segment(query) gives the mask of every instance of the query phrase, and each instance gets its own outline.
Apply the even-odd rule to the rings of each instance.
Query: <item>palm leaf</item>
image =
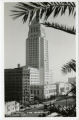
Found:
[[[26,16],[29,16],[29,15],[27,15],[26,15],[27,14],[25,13],[30,14],[29,22],[30,21],[31,21],[33,17],[35,14],[36,12],[36,16],[38,12],[39,15],[38,14],[37,20],[39,16],[39,20],[40,19],[41,19],[45,13],[45,18],[47,21],[48,17],[50,17],[51,14],[54,13],[54,17],[57,17],[59,14],[60,12],[62,16],[68,8],[69,10],[69,15],[72,13],[75,17],[76,12],[75,14],[75,3],[73,2],[30,2],[22,3],[24,2],[20,2],[18,3],[13,7],[17,10],[13,11],[12,12],[12,17],[13,15],[16,19],[18,16],[18,14],[16,18],[15,16],[17,15],[13,13],[18,13],[19,15],[18,11],[24,12],[24,14],[23,18],[22,19],[24,18],[23,22],[24,20],[25,22],[25,18],[24,16],[28,17]],[[27,19],[26,18],[26,20],[27,22]]]
[[[36,20],[39,21],[39,16],[40,10],[38,9],[36,13]]]
[[[13,19],[19,18],[19,17],[23,16],[23,17],[27,14],[25,14],[21,12],[17,13],[10,16],[14,16]]]
[[[30,11],[30,15],[29,22],[31,21],[35,13],[35,11]]]
[[[38,2],[31,2],[29,3],[38,8],[42,7],[41,6]]]
[[[26,22],[28,18],[28,14],[25,14],[22,20],[24,24]]]
[[[61,15],[65,14],[66,10],[67,10],[67,6],[63,6],[61,11]]]
[[[32,4],[26,3],[19,2],[17,5],[24,8],[28,10],[32,10],[36,8],[37,7],[30,5]]]
[[[74,27],[71,28],[63,25],[61,23],[61,25],[57,23],[52,22],[54,23],[52,23],[47,22],[43,23],[40,23],[46,26],[47,27],[49,27],[57,29],[71,34],[76,34],[76,31]]]
[[[50,17],[50,16],[54,10],[54,7],[51,6],[48,8],[47,9],[45,17],[45,20],[49,19],[47,18]]]
[[[59,13],[61,9],[61,7],[59,5],[57,8],[56,6],[54,13],[54,17],[56,17]]]
[[[67,95],[71,93],[74,95],[72,96],[76,96],[76,86],[71,84],[72,86],[72,87],[67,93]]]
[[[40,16],[39,14],[40,20],[42,18],[45,12],[45,9],[41,9],[40,12]]]
[[[72,59],[72,60],[67,63],[62,67],[62,71],[63,73],[67,73],[72,71],[76,72],[76,61]]]

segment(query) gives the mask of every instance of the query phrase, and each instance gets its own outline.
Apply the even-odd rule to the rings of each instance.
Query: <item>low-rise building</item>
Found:
[[[67,82],[60,82],[58,83],[57,84],[57,91],[58,93],[56,94],[61,95],[66,95],[67,93],[71,88],[71,84]]]
[[[14,101],[9,101],[11,102],[6,102],[5,105],[5,115],[11,115],[11,114],[19,111],[20,109],[20,104],[18,102]]]
[[[44,87],[44,98],[46,99],[51,97],[52,96],[56,96],[57,92],[56,94],[56,84],[45,84]]]
[[[30,101],[35,100],[43,100],[44,98],[44,87],[40,85],[31,85],[30,88]]]

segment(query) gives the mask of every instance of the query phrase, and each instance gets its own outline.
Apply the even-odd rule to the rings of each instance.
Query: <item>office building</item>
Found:
[[[40,22],[37,21],[36,18],[34,18],[29,26],[29,30],[28,37],[26,41],[26,64],[27,68],[30,67],[35,68],[39,70],[40,78],[40,85],[43,85],[45,80],[45,73],[48,72],[49,72],[48,57],[48,42],[45,38],[45,34],[44,31],[43,26],[41,26]]]
[[[44,89],[42,85],[31,85],[30,88],[30,101],[41,100],[45,99],[44,98]]]
[[[44,92],[41,92],[41,90],[38,90],[43,94],[41,96],[44,96],[41,98],[47,98],[46,91],[48,90],[49,92],[50,88],[50,84],[52,84],[52,74],[50,70],[49,69],[48,54],[48,42],[45,37],[45,32],[43,26],[44,25],[41,25],[39,21],[35,20],[37,19],[35,18],[34,17],[30,25],[29,26],[29,30],[28,37],[26,41],[26,67],[28,68],[30,68],[28,67],[33,68],[32,71],[34,75],[35,70],[34,72],[34,68],[35,69],[37,69],[39,76],[39,88],[42,87],[40,88],[44,90],[42,90]],[[37,81],[37,77],[35,80],[33,77],[33,75],[31,75],[32,76],[30,80],[32,84],[31,85],[31,86],[33,85],[33,87],[31,87],[31,90],[32,91],[34,91],[34,87],[36,92],[36,87],[35,89],[36,85],[35,87]],[[32,93],[32,99],[33,97],[34,95],[35,97],[35,94],[33,95]],[[39,97],[40,99],[40,94],[39,93]],[[48,97],[50,97],[50,93],[49,95]],[[47,87],[47,90],[46,89]]]
[[[29,96],[30,94],[29,99],[29,101],[35,100],[33,99],[36,97],[39,99],[43,99],[43,85],[40,85],[40,77],[39,70],[35,68],[29,67],[26,69],[26,66],[25,68],[28,73],[28,77],[29,75],[28,79],[30,83],[30,89]]]
[[[22,67],[18,66],[17,68],[11,69],[5,69],[5,75],[4,73],[5,77],[5,83],[4,81],[5,85],[5,101],[17,101],[21,103],[26,103],[24,102],[29,101],[30,86],[29,75],[29,70],[27,71],[26,67]]]

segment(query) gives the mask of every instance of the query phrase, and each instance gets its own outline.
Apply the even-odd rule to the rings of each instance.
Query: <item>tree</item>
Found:
[[[62,67],[62,71],[65,75],[66,74],[72,71],[76,72],[76,61],[72,59],[73,60],[71,60]],[[76,95],[76,88],[75,84],[71,83],[72,87],[71,90],[66,94],[68,95],[71,91],[75,97]]]
[[[75,9],[76,6],[74,2],[28,2],[24,3],[20,2],[18,3],[14,6],[15,10],[11,10],[12,12],[11,17],[12,15],[14,20],[15,19],[21,17],[22,17],[22,20],[24,24],[29,18],[29,23],[31,22],[33,17],[36,16],[37,21],[38,20],[42,18],[43,17],[44,17],[44,21],[45,22],[41,23],[47,27],[50,27],[60,30],[64,31],[71,34],[75,34],[76,32],[75,27],[74,29],[74,25],[72,28],[70,28],[66,26],[61,25],[57,23],[53,23],[47,22],[47,21],[51,14],[54,18],[57,17],[59,14],[60,12],[61,16],[65,14],[66,10],[68,10],[69,15],[73,15],[74,18],[76,14]]]
[[[73,71],[76,72],[76,61],[72,59],[72,60],[65,64],[62,68],[62,72],[66,74],[69,72]],[[74,113],[74,109],[76,113],[76,85],[74,83],[70,83],[72,86],[71,91],[70,89],[66,95],[70,94],[71,93],[72,93],[75,100],[75,104],[71,110],[72,111],[72,115],[76,115]]]
[[[76,72],[76,61],[73,59],[72,58],[69,62],[64,65],[63,64],[62,71],[62,72],[66,74],[67,73],[72,71]]]

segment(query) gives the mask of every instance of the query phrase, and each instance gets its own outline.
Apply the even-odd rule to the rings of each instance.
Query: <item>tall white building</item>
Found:
[[[23,93],[23,100],[22,98],[23,101],[21,102],[26,103],[26,101],[30,101],[34,100],[34,97],[39,97],[37,98],[43,99],[43,92],[44,94],[43,89],[43,85],[40,85],[40,79],[39,74],[40,76],[39,71],[39,70],[35,68],[29,67],[27,69],[25,65],[23,68],[23,83],[21,84],[24,84],[23,87],[24,85],[23,90],[24,88],[22,95]]]
[[[28,68],[32,68],[32,74],[33,72],[31,79],[31,83],[33,83],[30,85],[34,85],[35,84],[36,85],[36,82],[37,82],[38,84],[39,82],[39,85],[43,86],[43,94],[47,92],[44,91],[47,89],[44,89],[44,85],[48,84],[52,84],[50,83],[51,81],[51,77],[52,79],[51,75],[52,76],[49,70],[48,54],[48,42],[45,37],[45,33],[44,30],[43,25],[41,25],[39,21],[36,20],[36,18],[34,18],[29,26],[29,30],[28,37],[26,41],[26,67]],[[34,73],[36,69],[37,72],[39,77],[39,79],[37,79],[37,81],[34,77],[33,73],[34,74],[37,74],[35,73]],[[33,70],[34,68],[34,71]]]
[[[40,84],[42,85],[44,84],[45,76],[46,76],[45,73],[47,74],[47,72],[49,72],[48,56],[48,42],[45,38],[45,35],[43,27],[36,19],[37,18],[34,18],[29,27],[29,31],[27,40],[26,41],[26,66],[29,67],[37,68],[39,70],[40,78]]]

